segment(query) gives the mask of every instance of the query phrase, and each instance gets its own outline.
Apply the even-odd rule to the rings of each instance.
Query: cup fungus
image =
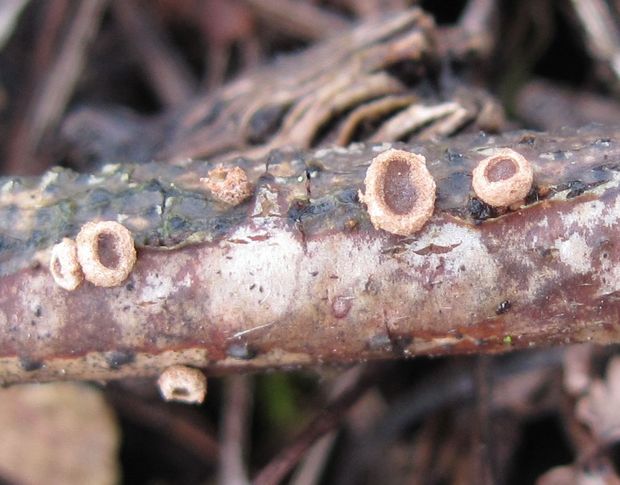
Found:
[[[207,381],[205,376],[200,370],[181,365],[174,365],[164,370],[161,374],[158,380],[158,387],[163,398],[167,401],[175,401],[189,403],[203,403],[207,389]]]
[[[76,244],[72,239],[64,238],[61,242],[55,245],[52,249],[50,263],[50,271],[56,283],[63,288],[70,291],[74,290],[82,283],[84,276],[78,261]]]
[[[420,230],[432,215],[434,208],[436,185],[426,166],[425,156],[420,155],[401,150],[391,149],[380,154],[372,160],[365,177],[365,194],[359,193],[360,200],[366,204],[369,216],[374,227],[392,233],[404,236],[410,235]]]
[[[506,148],[500,150],[493,155],[481,161],[473,171],[472,185],[477,196],[486,203],[495,207],[505,207],[522,201],[527,195],[531,188],[533,180],[533,171],[529,162],[520,154],[511,149]]]
[[[101,222],[89,222],[82,227],[76,239],[77,247],[77,256],[86,280],[97,286],[108,287],[118,286],[128,277],[136,261],[136,253],[132,236],[129,230],[119,223],[112,221],[103,221]]]
[[[229,205],[236,206],[252,195],[252,186],[248,179],[246,172],[240,167],[227,168],[225,167],[217,167],[209,172],[208,177],[200,179],[205,183],[206,188],[211,191],[212,195],[217,199]]]

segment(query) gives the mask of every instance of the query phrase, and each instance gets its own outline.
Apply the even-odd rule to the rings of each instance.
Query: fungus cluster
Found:
[[[75,242],[66,238],[52,248],[52,253],[50,261],[50,271],[54,279],[59,286],[70,291],[76,289],[84,278],[96,286],[111,287],[120,285],[128,277],[136,261],[136,253],[132,236],[129,230],[119,223],[112,221],[88,222],[81,229],[76,238]]]
[[[187,403],[196,403],[198,404],[203,402],[207,391],[207,381],[205,375],[198,369],[189,367],[182,365],[173,365],[162,372],[157,382],[162,397],[167,401],[175,401]]]
[[[235,206],[239,204],[252,195],[252,186],[245,171],[240,167],[226,168],[228,167],[217,167],[209,172],[207,177],[201,179],[204,183],[206,187],[216,199],[230,205]]]
[[[360,200],[366,204],[370,219],[375,228],[399,235],[408,236],[420,230],[433,214],[434,209],[436,186],[433,178],[427,169],[425,158],[421,155],[401,150],[392,149],[382,153],[373,159],[367,171],[365,179],[365,193],[359,193]],[[496,151],[493,155],[482,160],[474,170],[472,184],[477,197],[490,206],[500,209],[522,203],[531,189],[533,181],[533,169],[525,157],[511,149],[505,148]]]
[[[365,194],[359,193],[360,200],[366,204],[370,219],[375,228],[384,230],[391,233],[405,236],[410,235],[420,230],[432,215],[434,208],[436,186],[433,178],[427,168],[424,156],[401,150],[391,149],[380,154],[372,160],[365,177]]]
[[[527,195],[531,188],[533,181],[533,171],[529,162],[520,154],[511,149],[506,148],[498,151],[493,155],[481,161],[473,171],[472,186],[477,196],[486,203],[494,207],[505,207],[522,201]]]

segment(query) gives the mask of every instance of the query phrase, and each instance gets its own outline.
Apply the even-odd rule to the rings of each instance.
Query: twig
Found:
[[[357,17],[366,18],[379,17],[384,15],[388,12],[395,12],[402,11],[415,2],[409,2],[406,0],[331,0],[334,5],[343,7],[353,12]]]
[[[39,13],[38,20],[41,26],[38,30],[30,76],[30,82],[32,86],[28,91],[29,96],[40,80],[47,72],[54,59],[54,53],[62,39],[63,27],[65,23],[70,23],[72,6],[70,0],[51,0],[44,5]],[[25,102],[23,106],[28,106]]]
[[[96,34],[104,10],[108,0],[87,0],[80,3],[65,40],[60,49],[58,58],[48,75],[37,90],[25,115],[25,123],[12,138],[8,148],[7,171],[11,173],[33,173],[36,169],[33,163],[35,153],[41,139],[48,130],[55,125],[64,111],[76,84],[85,62],[86,53],[91,41]]]
[[[583,31],[586,43],[593,57],[599,61],[604,63],[610,68],[614,75],[614,83],[617,87],[620,80],[620,32],[614,21],[614,16],[607,3],[603,0],[570,0],[578,20]]]
[[[26,140],[30,118],[23,115],[34,109],[32,99],[44,83],[58,47],[62,34],[63,26],[71,21],[71,6],[69,0],[51,0],[44,4],[36,16],[38,28],[31,61],[27,78],[22,88],[15,98],[12,109],[13,115],[9,138],[6,147],[7,151],[13,149],[19,149]],[[22,173],[38,173],[45,168],[44,163],[33,158],[29,159],[24,159],[18,171]]]
[[[255,12],[257,16],[264,20],[270,26],[299,38],[314,40],[326,38],[347,29],[350,25],[343,17],[325,10],[308,2],[289,0],[271,0],[267,2],[260,0],[244,0]]]
[[[470,58],[474,56],[479,59],[488,58],[494,48],[499,29],[497,28],[498,0],[469,0],[456,26],[440,26],[441,33],[438,37],[439,49],[443,58]]]
[[[321,474],[324,470],[327,461],[335,443],[337,436],[337,431],[331,431],[315,442],[315,444],[309,449],[300,465],[291,479],[290,485],[314,485],[320,482],[320,478]]]
[[[440,443],[453,441],[456,437],[452,435],[445,439],[442,427],[443,423],[443,416],[431,416],[423,422],[414,439],[411,452],[412,458],[411,474],[406,483],[409,485],[425,485],[433,482],[437,474],[433,474],[433,465],[436,458],[437,451],[436,449]]]
[[[605,96],[586,91],[582,89],[576,90],[544,79],[533,79],[519,92],[515,106],[518,115],[530,125],[547,130],[559,129],[563,126],[571,126],[576,127],[585,125],[589,123],[598,123],[610,125],[615,124],[620,117],[620,103],[611,96]]]
[[[298,151],[282,151],[265,161],[232,160],[218,170],[245,170],[251,190],[250,199],[234,207],[222,202],[203,185],[214,165],[199,160],[182,168],[163,164],[109,166],[90,177],[56,169],[40,179],[6,179],[0,182],[0,380],[6,382],[76,378],[110,379],[158,373],[169,365],[181,363],[226,372],[331,362],[354,362],[427,354],[486,353],[572,342],[614,343],[620,340],[615,324],[620,305],[618,273],[620,254],[613,242],[618,239],[620,183],[617,164],[620,151],[620,134],[606,126],[549,135],[519,132],[492,137],[469,135],[444,142],[402,146],[424,157],[438,193],[430,221],[416,234],[401,237],[373,227],[367,208],[357,198],[371,160],[387,145],[354,145],[347,149],[321,150],[302,157]],[[74,238],[82,224],[98,218],[120,220],[131,231],[138,248],[137,262],[123,286],[102,289],[87,282],[73,292],[57,286],[48,269],[51,246],[65,237]],[[499,148],[513,148],[532,163],[536,185],[523,206],[503,214],[472,198],[469,175],[480,160]]]
[[[230,376],[225,382],[225,388],[223,407],[222,429],[220,433],[221,450],[220,454],[219,481],[220,485],[249,485],[244,458],[244,448],[246,444],[248,431],[251,426],[249,421],[252,407],[252,382],[248,376]]]
[[[129,393],[110,386],[105,393],[108,398],[120,414],[135,422],[156,430],[187,450],[204,463],[211,465],[217,462],[219,453],[217,440],[196,420],[190,420],[182,414],[174,412],[174,405],[166,404],[159,401],[151,403]]]
[[[4,45],[11,35],[16,25],[20,15],[29,2],[29,0],[5,0],[0,3],[0,52],[4,46]]]
[[[478,356],[475,371],[477,424],[474,428],[473,439],[474,452],[473,455],[476,460],[475,472],[476,482],[482,485],[491,485],[497,483],[497,474],[495,470],[496,465],[493,441],[493,416],[491,408],[492,396],[492,367],[494,364],[489,356]]]
[[[200,5],[204,12],[201,17],[201,28],[207,44],[206,61],[207,72],[203,77],[203,84],[209,89],[213,89],[222,85],[231,66],[231,55],[236,47],[238,51],[234,64],[239,63],[235,70],[244,71],[257,66],[262,55],[258,35],[255,15],[253,15],[250,7],[240,0],[222,2],[218,0],[204,0]]]
[[[309,450],[300,465],[291,479],[291,485],[313,485],[319,482],[321,474],[325,466],[337,437],[337,431],[331,431],[317,441]],[[349,389],[353,388],[364,376],[364,365],[358,365],[339,375],[337,379],[331,384],[329,394],[329,400],[334,401],[343,395]]]
[[[196,89],[196,82],[190,71],[166,40],[164,34],[160,32],[156,23],[148,15],[148,11],[133,2],[122,0],[115,0],[112,4],[112,8],[125,36],[129,48],[134,50],[136,58],[143,68],[146,74],[146,79],[152,86],[160,101],[168,107],[175,106],[189,99]]]
[[[340,424],[343,415],[361,398],[373,381],[372,376],[368,375],[340,394],[338,398],[328,404],[321,413],[307,425],[289,445],[258,473],[253,481],[253,485],[277,485],[282,481],[315,442],[318,439],[334,429]]]
[[[391,405],[389,413],[366,434],[356,440],[357,445],[339,467],[335,483],[350,485],[357,483],[362,473],[373,466],[375,460],[380,459],[383,454],[377,450],[382,450],[395,439],[431,412],[437,412],[451,404],[463,405],[472,402],[474,396],[475,382],[471,369],[465,368],[461,365],[442,370],[429,376]],[[497,382],[509,376],[525,372],[538,367],[556,367],[561,364],[562,352],[559,348],[535,353],[523,353],[515,355],[505,361],[499,362],[493,367],[492,379]]]

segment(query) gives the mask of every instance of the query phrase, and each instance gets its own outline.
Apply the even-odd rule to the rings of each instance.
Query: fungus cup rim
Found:
[[[75,241],[68,238],[64,238],[61,242],[53,246],[49,264],[49,268],[55,282],[65,290],[72,291],[79,287],[83,280],[84,276],[77,255],[77,247]],[[57,262],[60,266],[61,270],[57,271],[56,266]]]
[[[398,149],[390,149],[376,156],[372,161],[367,171],[365,179],[365,193],[359,193],[360,200],[366,204],[368,213],[374,227],[398,235],[407,236],[419,231],[433,214],[436,194],[436,184],[426,165],[426,158],[422,155]],[[395,213],[388,205],[385,199],[385,193],[386,173],[391,162],[396,160],[405,161],[409,167],[409,181],[415,189],[416,198],[412,208],[403,214]]]
[[[240,166],[226,167],[221,165],[209,171],[206,177],[200,178],[206,188],[210,191],[214,198],[229,205],[234,206],[238,205],[247,199],[252,195],[252,185],[245,170]]]
[[[160,375],[157,382],[160,393],[164,400],[169,401],[176,401],[188,403],[203,403],[207,390],[207,379],[203,372],[199,369],[182,365],[174,365],[165,369]],[[176,391],[183,389],[184,393],[180,394]]]
[[[131,232],[123,225],[114,221],[101,221],[97,222],[89,222],[83,226],[76,238],[77,248],[77,256],[86,280],[97,286],[108,287],[118,286],[128,277],[136,261],[136,252]],[[114,249],[118,260],[113,268],[106,266],[100,261],[99,252],[99,237],[105,234],[112,236],[114,240]]]
[[[494,207],[505,207],[523,200],[527,195],[532,187],[533,179],[533,170],[531,165],[527,159],[519,153],[509,148],[504,148],[497,151],[492,155],[480,161],[472,173],[472,186],[477,197],[486,203]],[[514,174],[507,178],[495,181],[489,181],[485,172],[494,161],[509,159],[516,165],[516,170]]]

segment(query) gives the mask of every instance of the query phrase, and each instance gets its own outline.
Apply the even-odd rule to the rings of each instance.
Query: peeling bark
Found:
[[[240,158],[225,165],[243,167],[254,187],[253,197],[234,208],[213,198],[201,181],[215,165],[206,161],[191,161],[183,167],[161,164],[105,166],[101,172],[87,176],[56,168],[40,178],[13,178],[0,180],[0,382],[7,383],[30,380],[103,379],[156,374],[173,363],[203,367],[212,373],[430,354],[483,353],[550,344],[589,341],[601,343],[619,342],[620,284],[620,129],[590,127],[581,130],[553,133],[515,132],[500,136],[464,136],[436,143],[392,146],[423,154],[437,184],[438,196],[433,217],[420,233],[405,238],[375,230],[357,196],[370,160],[392,144],[360,145],[309,152],[274,151],[260,163]],[[101,288],[87,283],[71,293],[56,285],[47,267],[51,246],[64,237],[74,237],[82,224],[95,218],[118,220],[131,230],[138,247],[137,263],[123,287]],[[510,148],[524,155],[534,167],[534,189],[521,209],[500,214],[471,197],[471,172],[476,163],[501,148]]]

